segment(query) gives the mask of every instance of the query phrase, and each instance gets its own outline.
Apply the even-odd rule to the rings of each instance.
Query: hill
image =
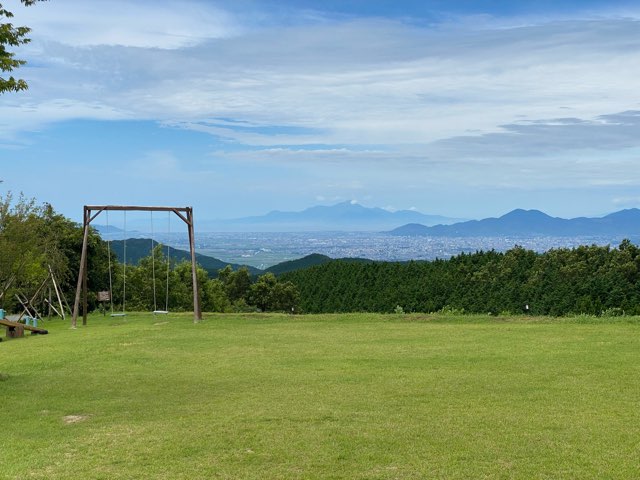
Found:
[[[126,240],[127,256],[127,263],[135,265],[143,258],[151,255],[151,239],[131,238]],[[229,265],[235,270],[242,267],[244,265],[233,264],[208,256],[196,253],[196,261],[200,266],[206,270],[211,277],[216,277],[219,270]],[[169,247],[169,255],[171,259],[179,262],[184,260],[191,261],[190,252]],[[124,240],[115,240],[111,242],[111,248],[122,263],[124,258]],[[247,266],[251,275],[256,275],[262,273],[262,271],[253,267]],[[154,241],[154,246],[159,243]],[[166,247],[163,248],[166,253]]]
[[[272,266],[266,269],[265,272],[270,272],[276,275],[279,275],[285,273],[326,263],[333,260],[331,258],[325,255],[314,253],[298,259],[283,262]]]
[[[456,219],[435,215],[429,215],[411,210],[402,210],[393,212],[380,208],[369,208],[353,202],[344,202],[331,206],[314,206],[301,211],[272,211],[265,215],[215,221],[201,221],[198,228],[202,231],[210,230],[225,231],[321,231],[376,231],[388,229],[410,222],[418,222],[426,225],[449,224],[456,221]]]
[[[459,237],[492,236],[602,236],[622,236],[633,238],[640,236],[640,209],[631,209],[619,211],[600,218],[592,218],[582,217],[570,219],[552,217],[538,210],[528,210],[516,209],[498,218],[489,218],[481,220],[475,220],[448,225],[428,226],[416,223],[411,223],[390,231],[390,235],[415,236],[440,236]]]

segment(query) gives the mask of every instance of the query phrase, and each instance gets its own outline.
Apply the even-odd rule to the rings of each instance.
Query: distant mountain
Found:
[[[448,224],[460,220],[436,215],[428,215],[412,210],[388,211],[381,208],[371,208],[347,201],[331,206],[314,206],[301,211],[272,211],[265,215],[240,218],[228,220],[211,221],[203,220],[198,223],[198,230],[203,231],[279,231],[284,232],[307,231],[374,231],[387,230],[411,222],[427,225]]]
[[[111,234],[120,233],[124,232],[124,230],[120,228],[110,225],[92,224],[93,227],[101,234]]]
[[[475,237],[508,236],[518,237],[547,236],[585,236],[636,237],[640,236],[640,209],[635,208],[616,212],[600,218],[592,218],[582,217],[571,219],[564,219],[550,216],[538,210],[514,210],[498,218],[489,218],[481,220],[475,220],[446,225],[427,226],[422,224],[411,223],[392,230],[387,233],[400,236]]]
[[[137,264],[142,258],[151,256],[151,239],[131,238],[126,240],[127,256],[127,263],[133,265]],[[235,271],[243,265],[234,264],[217,259],[216,258],[196,253],[196,263],[206,270],[211,277],[216,277],[218,270],[230,265]],[[172,260],[179,262],[184,260],[191,261],[190,252],[169,247],[169,255]],[[113,240],[110,247],[122,263],[124,257],[124,240]],[[247,265],[249,272],[253,275],[261,274],[263,271]],[[164,252],[166,256],[166,247],[163,247]],[[154,241],[154,246],[159,243]]]

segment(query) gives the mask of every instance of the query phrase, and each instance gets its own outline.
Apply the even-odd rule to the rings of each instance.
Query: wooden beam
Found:
[[[0,320],[0,325],[1,325],[12,328],[19,327],[23,328],[23,329],[42,334],[46,334],[49,332],[45,329],[39,328],[40,327],[35,327],[28,325],[26,325],[8,320]]]
[[[190,207],[177,207],[155,206],[131,206],[109,205],[90,205],[84,207],[90,211],[98,210],[103,211],[109,210],[107,211],[174,211],[187,212]]]

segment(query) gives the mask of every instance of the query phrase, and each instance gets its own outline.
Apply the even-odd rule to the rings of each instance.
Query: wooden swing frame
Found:
[[[76,328],[80,307],[80,303],[81,295],[83,298],[83,325],[87,325],[87,315],[88,311],[87,300],[88,291],[87,288],[87,252],[89,229],[91,222],[104,211],[161,211],[172,212],[187,225],[189,240],[192,269],[193,297],[194,315],[194,323],[198,323],[202,318],[197,279],[195,251],[195,241],[193,215],[193,211],[192,207],[172,207],[150,206],[125,206],[109,205],[97,206],[93,205],[89,206],[85,205],[83,219],[83,240],[79,272],[72,317],[72,328]]]

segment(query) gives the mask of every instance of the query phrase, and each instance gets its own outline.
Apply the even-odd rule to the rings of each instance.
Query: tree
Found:
[[[14,294],[18,292],[34,292],[52,270],[60,287],[66,295],[72,295],[78,273],[83,234],[83,230],[78,224],[55,212],[52,206],[46,203],[38,205],[34,199],[29,199],[21,195],[15,199],[10,191],[4,196],[0,195],[0,293],[5,290],[0,306],[8,311],[16,307]],[[108,249],[95,230],[91,229],[88,238],[89,253],[88,272],[88,287],[90,292],[108,289]],[[95,295],[89,295],[89,304],[93,308]]]
[[[7,50],[6,46],[15,47],[31,42],[27,35],[32,30],[27,26],[15,27],[12,23],[2,21],[14,17],[13,13],[5,9],[0,3],[0,71],[5,72],[10,72],[26,63],[26,61],[15,58],[15,54]],[[0,94],[9,91],[15,91],[26,90],[28,87],[26,81],[11,76],[8,78],[0,77]],[[38,1],[45,1],[43,0],[20,0],[26,6],[32,5]]]
[[[231,267],[228,264],[225,268],[218,271],[218,279],[224,283],[226,292],[230,301],[235,302],[241,300],[245,300],[251,284],[251,275],[246,267],[242,267],[236,271],[232,271]]]
[[[249,303],[256,306],[262,311],[295,311],[299,302],[300,295],[297,289],[293,283],[289,281],[285,282],[279,282],[273,273],[269,272],[259,277],[249,290]]]
[[[269,272],[257,278],[259,279],[250,287],[249,294],[249,303],[258,307],[262,311],[266,311],[270,309],[272,302],[273,291],[277,283],[277,280],[273,273]]]

